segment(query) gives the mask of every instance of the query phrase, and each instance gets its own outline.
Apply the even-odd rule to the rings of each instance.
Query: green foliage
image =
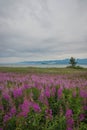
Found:
[[[26,119],[23,117],[18,117],[16,120],[16,130],[25,130],[26,124]]]
[[[6,99],[2,97],[2,101],[3,107],[5,111],[8,111],[9,107],[9,103]]]
[[[0,127],[4,126],[3,125],[3,112],[0,111]]]
[[[71,57],[69,63],[69,65],[70,63],[72,67],[75,67],[77,63],[75,59],[76,58]]]
[[[4,124],[4,130],[43,130],[66,130],[67,126],[66,122],[66,116],[65,116],[67,108],[72,110],[72,118],[74,119],[74,123],[73,130],[87,130],[87,110],[84,110],[82,109],[84,105],[87,105],[86,103],[86,99],[80,97],[79,92],[80,88],[79,87],[71,88],[63,88],[62,94],[62,98],[58,98],[58,92],[59,86],[55,86],[55,85],[51,87],[56,87],[56,92],[54,96],[46,97],[43,96],[44,100],[40,101],[39,102],[38,98],[40,95],[40,91],[36,86],[32,86],[32,88],[27,88],[23,91],[23,95],[20,97],[14,98],[11,94],[10,97],[13,98],[9,101],[4,98],[1,93],[0,97],[1,101],[1,103],[0,105],[4,107],[2,109],[1,107],[0,116],[0,126],[2,129],[3,123],[3,116],[4,118],[5,114],[9,114],[10,115],[11,104],[16,107],[17,113],[17,115],[13,117],[12,116],[10,120],[7,120],[6,124]],[[22,111],[20,108],[21,104],[23,103],[24,99],[26,99],[29,101],[32,101],[32,103],[38,103],[41,109],[41,111],[37,112],[36,113],[32,107],[32,104],[31,107],[28,109],[30,110],[27,116],[26,117],[22,117],[24,116],[20,114]],[[47,118],[46,114],[46,110],[52,110],[52,118]],[[80,122],[79,116],[80,114],[84,114],[85,115],[85,119],[81,121]],[[66,69],[70,72],[68,73],[72,73],[71,70],[75,72],[80,72],[79,70],[71,69]],[[86,73],[84,74],[80,73],[82,74],[78,76],[87,79]],[[10,82],[7,83],[8,88],[10,88],[12,83]],[[54,70],[49,69],[48,72],[52,72]],[[76,92],[75,96],[73,96],[73,92],[75,91]],[[28,100],[29,99],[29,95],[32,99],[33,100]],[[44,103],[46,99],[47,103],[46,101],[47,104]],[[20,87],[23,84],[19,84]],[[57,70],[55,69],[54,69],[55,71]],[[24,108],[25,110],[27,109],[25,108]],[[83,70],[85,73],[84,69]],[[61,72],[64,73],[66,72]],[[68,77],[71,78],[73,77]],[[66,81],[65,84],[67,81],[66,79]],[[51,91],[50,93],[52,94]],[[84,85],[83,87],[85,87]],[[81,71],[82,73],[82,70]]]
[[[27,118],[27,121],[29,129],[34,130],[32,129],[42,130],[43,127],[45,123],[45,120],[44,113],[36,113],[32,110],[29,114]]]
[[[27,97],[31,94],[33,94],[33,98],[36,102],[37,101],[40,94],[40,92],[38,88],[34,87],[30,88],[29,88],[25,90],[25,92],[27,96]]]
[[[50,74],[64,74],[76,72],[78,70],[73,70],[72,72],[72,69],[68,68],[41,68],[37,67],[39,68],[35,67],[37,68],[33,67],[0,67],[0,72],[11,72],[23,74],[22,73],[24,74],[29,73],[34,74],[32,73],[41,74],[45,74],[43,73]],[[87,71],[87,68],[82,68],[84,69],[80,69],[83,71]],[[15,85],[15,82],[14,83]]]
[[[83,67],[79,66],[75,66],[76,69],[85,69]]]
[[[41,108],[41,112],[37,113],[31,108],[29,113],[27,117],[17,117],[19,118],[14,117],[10,119],[7,123],[6,128],[5,126],[4,130],[30,130],[36,130],[34,129],[41,130],[66,130],[66,119],[65,115],[67,107],[73,110],[74,127],[76,130],[78,126],[78,130],[87,130],[86,128],[87,128],[86,120],[85,120],[78,125],[79,117],[79,116],[82,112],[82,99],[79,95],[79,88],[77,88],[75,89],[76,93],[76,95],[77,96],[73,97],[73,89],[65,89],[64,87],[63,91],[63,95],[61,99],[58,99],[57,93],[54,95],[56,96],[50,96],[52,97],[48,98],[49,107],[52,111],[52,119],[50,119],[46,118],[46,114],[45,112],[47,108],[48,107],[43,104],[39,104]],[[38,100],[39,92],[37,88],[33,88],[31,89],[34,96],[34,100],[36,101]],[[28,95],[31,92],[30,89],[26,89],[28,90]],[[3,100],[4,103],[2,104],[6,105],[6,101]],[[60,108],[61,109],[62,107],[62,112],[61,112]],[[1,121],[3,119],[1,118],[0,118]],[[56,91],[59,89],[57,87],[57,89]]]
[[[5,130],[15,130],[16,128],[16,117],[12,117],[5,126],[4,129]]]
[[[31,110],[26,118],[20,117],[17,119],[17,124],[16,122],[17,126],[16,130],[26,130],[24,129],[28,130],[30,129],[31,130],[35,130],[35,129],[39,130],[43,130],[44,126],[46,122],[45,113],[44,114],[45,110],[44,108],[43,108],[41,113],[35,113],[32,108]]]
[[[26,96],[29,96],[31,92],[31,88],[26,88],[28,89],[25,89]]]
[[[58,100],[55,100],[55,97],[50,97],[48,100],[50,108],[52,109],[52,113],[54,117],[57,115],[59,116],[60,112],[60,107],[62,104],[63,108],[62,106],[64,112],[65,110],[65,106],[63,105],[65,105],[63,100],[62,99],[60,100],[56,99]]]
[[[81,122],[80,125],[79,130],[87,130],[87,123]]]
[[[38,88],[34,87],[32,88],[31,89],[33,94],[33,98],[35,101],[39,99],[38,98],[40,94],[40,92]]]
[[[66,121],[65,116],[55,116],[55,118],[50,122],[48,122],[48,127],[45,128],[45,130],[66,130]]]
[[[23,97],[18,97],[20,98],[15,98],[14,101],[16,108],[17,110],[20,103],[21,105],[23,102]]]

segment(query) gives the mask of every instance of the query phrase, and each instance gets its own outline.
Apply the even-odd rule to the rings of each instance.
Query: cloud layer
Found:
[[[57,0],[7,0],[0,0],[0,62],[14,62],[26,60],[38,60],[57,59],[61,59],[73,56],[77,58],[87,58],[87,0],[61,0],[63,1]]]

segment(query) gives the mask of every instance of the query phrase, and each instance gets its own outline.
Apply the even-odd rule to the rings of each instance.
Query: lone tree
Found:
[[[69,63],[69,65],[70,63],[72,67],[75,67],[77,63],[75,58],[71,57]]]

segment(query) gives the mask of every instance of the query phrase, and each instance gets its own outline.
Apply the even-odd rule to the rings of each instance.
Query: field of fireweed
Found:
[[[4,72],[0,72],[0,130],[87,130],[87,73],[85,72],[61,74],[57,74],[37,73],[30,73]]]

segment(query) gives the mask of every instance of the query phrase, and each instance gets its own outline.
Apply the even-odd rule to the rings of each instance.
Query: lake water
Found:
[[[59,64],[54,65],[50,64],[40,64],[36,65],[38,64],[34,65],[36,64],[30,65],[31,64],[27,65],[29,64],[23,64],[19,65],[15,64],[10,64],[6,65],[0,65],[2,67],[34,67],[47,68],[53,68],[51,67],[60,68],[64,68],[70,65],[64,65],[62,64],[63,65]],[[87,68],[87,65],[78,65],[85,68]]]

